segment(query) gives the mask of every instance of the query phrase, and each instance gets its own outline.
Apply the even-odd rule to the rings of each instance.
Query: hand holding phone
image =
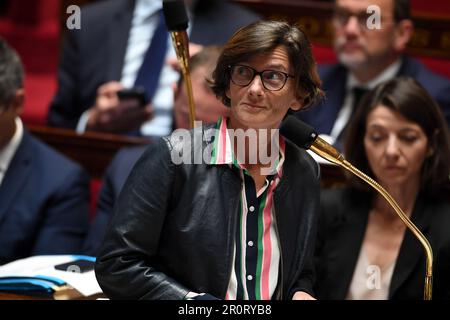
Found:
[[[95,103],[90,109],[88,120],[86,124],[86,130],[95,131],[102,131],[121,134],[136,130],[145,122],[153,117],[153,110],[150,104],[147,96],[144,90],[140,89],[124,89],[122,84],[116,81],[111,81],[101,85],[98,89]]]
[[[149,100],[146,93],[145,89],[138,87],[139,88],[124,89],[117,91],[117,95],[119,99],[119,100],[130,99],[134,99],[138,100],[140,106],[143,107],[149,103]]]

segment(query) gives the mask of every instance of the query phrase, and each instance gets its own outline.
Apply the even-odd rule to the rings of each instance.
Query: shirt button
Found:
[[[248,246],[252,247],[253,245],[253,241],[248,241]]]
[[[248,275],[247,278],[250,282],[253,278],[252,275]]]
[[[249,208],[250,212],[254,212],[255,209],[254,206],[250,206]]]

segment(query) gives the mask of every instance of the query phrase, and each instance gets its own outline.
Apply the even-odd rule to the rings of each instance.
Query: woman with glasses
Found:
[[[222,51],[211,79],[213,91],[230,110],[230,117],[222,118],[213,126],[197,127],[192,131],[176,132],[154,144],[140,159],[132,171],[116,204],[114,216],[96,261],[96,276],[103,290],[110,298],[175,299],[312,299],[313,271],[313,245],[319,201],[319,175],[318,166],[311,157],[278,134],[278,127],[288,111],[297,111],[311,104],[321,96],[320,85],[309,43],[302,31],[284,22],[260,21],[243,28],[233,35]]]
[[[364,98],[350,124],[345,146],[346,158],[355,166],[371,176],[391,194],[405,213],[427,238],[432,246],[434,257],[434,274],[433,299],[450,299],[450,185],[449,181],[450,165],[449,133],[441,111],[429,94],[413,78],[397,78],[379,85]],[[422,246],[382,197],[353,176],[349,188],[325,190],[322,195],[322,209],[319,227],[316,255],[317,277],[316,288],[319,299],[423,299],[425,274],[425,254]]]

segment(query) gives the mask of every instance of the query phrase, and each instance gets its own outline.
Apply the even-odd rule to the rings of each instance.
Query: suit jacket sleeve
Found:
[[[72,254],[81,252],[82,246],[88,227],[89,193],[89,177],[87,173],[79,167],[75,167],[66,174],[60,187],[57,193],[50,196],[47,202],[43,204],[42,212],[45,212],[42,224],[36,236],[36,240],[32,253],[33,255],[46,254]]]
[[[102,181],[102,186],[98,197],[96,213],[84,245],[84,253],[90,255],[96,256],[98,250],[105,235],[106,230],[112,216],[114,205],[123,186],[131,170],[138,159],[146,149],[146,146],[139,146],[141,147],[124,148],[118,152],[107,169]]]
[[[306,248],[307,251],[305,255],[305,263],[301,272],[298,280],[294,288],[290,291],[289,296],[290,301],[296,292],[301,291],[305,292],[309,294],[314,297],[315,293],[313,287],[315,280],[316,275],[313,257],[314,255],[314,240],[316,233],[316,228],[315,217],[314,219],[313,226],[311,226],[311,235],[309,240],[309,244]]]
[[[108,297],[112,299],[183,299],[189,290],[179,283],[158,269],[157,251],[165,219],[168,212],[176,168],[170,158],[170,153],[167,143],[162,139],[146,151],[136,164],[126,182],[120,194],[114,210],[111,224],[107,231],[104,243],[100,249],[95,266],[97,279],[101,287]]]
[[[309,212],[310,212],[305,221],[306,229],[306,239],[307,244],[305,247],[305,261],[303,267],[296,283],[292,290],[291,289],[288,298],[291,299],[296,292],[301,291],[305,292],[314,297],[315,293],[313,287],[316,275],[314,261],[314,253],[317,229],[317,223],[319,211],[320,179],[320,166],[314,160],[310,159],[309,163],[311,164],[312,170],[315,174],[313,183],[308,185],[309,197],[309,202],[304,209]]]
[[[450,82],[446,81],[447,85],[436,95],[436,100],[441,108],[443,114],[447,124],[450,129]]]
[[[115,194],[113,184],[111,177],[111,170],[108,170],[103,180],[100,192],[97,201],[97,207],[94,219],[91,224],[89,231],[84,244],[83,253],[89,255],[96,256],[99,247],[105,235],[106,229],[111,217],[116,197]]]
[[[81,106],[80,89],[78,81],[80,67],[79,38],[77,30],[68,33],[63,45],[58,74],[58,86],[57,91],[50,105],[47,121],[50,126],[51,126],[75,129],[81,115],[85,109],[89,108],[89,106]]]

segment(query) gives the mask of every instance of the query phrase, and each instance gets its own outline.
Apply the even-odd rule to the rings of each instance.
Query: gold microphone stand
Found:
[[[406,225],[421,243],[425,251],[426,257],[426,270],[424,290],[424,300],[432,300],[432,275],[433,255],[431,246],[427,239],[415,225],[409,219],[389,193],[384,188],[371,178],[356,168],[344,158],[344,156],[318,136],[310,147],[312,151],[327,160],[340,166],[354,174],[366,182],[383,196],[385,199],[392,207],[400,218]]]
[[[195,107],[193,98],[193,94],[191,80],[189,66],[189,50],[188,43],[189,43],[186,32],[174,31],[170,33],[180,67],[184,80],[186,91],[188,96],[189,112],[189,119],[190,127],[194,129],[195,123]]]

